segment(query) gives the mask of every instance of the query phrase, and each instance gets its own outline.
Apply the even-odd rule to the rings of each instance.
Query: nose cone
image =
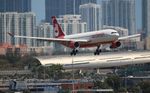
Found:
[[[116,33],[116,36],[119,37],[119,33]]]

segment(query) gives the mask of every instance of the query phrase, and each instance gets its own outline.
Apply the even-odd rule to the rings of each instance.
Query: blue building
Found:
[[[30,12],[31,10],[31,0],[0,0],[0,12]]]
[[[81,15],[82,21],[82,22],[86,22],[87,24],[87,31],[93,31],[100,30],[102,27],[102,23],[101,25],[102,19],[102,10],[100,5],[99,4],[89,3],[87,4],[80,5],[80,6],[79,10]]]
[[[79,14],[79,7],[81,4],[90,3],[88,2],[92,3],[96,3],[97,0],[45,0],[45,11],[46,15],[45,13],[46,18],[45,16],[47,22],[50,22],[51,20],[51,16],[55,16],[59,17],[59,15],[74,14]]]
[[[102,3],[102,10],[103,8],[102,12],[103,11],[102,15],[103,25],[112,26],[122,27],[129,30],[129,35],[137,33],[136,32],[136,27],[135,23],[136,25],[135,14],[135,0],[103,0]]]
[[[142,40],[146,41],[145,42],[144,45],[145,43],[144,47],[145,49],[150,50],[150,0],[142,0],[142,31],[143,29],[142,36]]]
[[[149,18],[150,14],[150,1],[148,0],[143,0],[142,3],[142,29],[144,32],[143,31],[144,35],[144,38],[149,37],[150,37],[150,16]]]

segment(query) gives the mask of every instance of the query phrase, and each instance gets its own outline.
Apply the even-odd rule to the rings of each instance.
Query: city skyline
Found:
[[[36,13],[37,21],[37,23],[40,23],[40,21],[45,19],[45,1],[43,0],[32,0],[32,11]],[[140,29],[141,31],[142,27],[142,13],[141,15],[142,11],[141,7],[142,9],[141,4],[142,6],[141,0],[136,0],[136,26],[137,30]],[[101,0],[97,0],[100,1],[97,3],[100,3]]]
[[[2,34],[1,38],[1,43],[9,43],[7,39],[9,39],[10,40],[12,45],[17,45],[26,44],[31,52],[37,51],[38,52],[43,51],[43,48],[46,48],[47,46],[45,42],[40,43],[33,39],[11,39],[7,33],[6,32],[15,33],[16,35],[16,32],[19,36],[40,37],[47,37],[47,30],[51,29],[49,34],[52,35],[56,35],[54,34],[55,24],[53,28],[52,24],[51,19],[52,16],[56,16],[55,19],[62,19],[61,15],[62,16],[66,15],[63,20],[59,20],[62,21],[62,25],[61,22],[60,22],[62,30],[61,30],[63,34],[63,32],[67,35],[79,33],[84,34],[85,32],[98,31],[96,32],[102,31],[105,29],[115,29],[118,33],[118,29],[115,28],[120,28],[127,29],[128,33],[127,35],[133,35],[139,33],[144,30],[145,31],[142,27],[142,23],[143,21],[141,16],[146,17],[145,15],[142,15],[141,10],[143,11],[141,0],[97,0],[45,0],[41,1],[29,0],[31,2],[29,3],[23,3],[24,0],[18,1],[20,0],[12,0],[11,2],[5,1],[1,2],[2,7],[1,5],[0,9],[3,10],[1,18],[2,20],[5,19],[5,20],[1,22],[2,25],[1,30]],[[133,48],[136,48],[136,43],[132,41],[132,44],[128,44]],[[28,5],[32,6],[31,8],[30,6],[30,11],[23,11]],[[78,14],[80,19],[77,23],[77,19],[73,20],[71,19],[76,18],[78,18]],[[6,19],[5,16],[3,19],[3,15],[8,15],[10,16]],[[26,13],[33,13],[33,15],[27,15],[26,17]],[[83,26],[85,21],[86,26],[82,27],[82,24]],[[3,34],[5,31],[6,40]],[[6,8],[11,10],[12,7],[12,11],[7,10],[6,12]],[[56,49],[60,48],[59,44]],[[113,42],[110,46],[110,49],[113,44]],[[145,7],[148,4],[144,4]],[[12,13],[18,13],[16,14],[11,15],[13,14]],[[83,22],[83,24],[81,23],[79,22]],[[83,31],[80,29],[84,29]],[[55,36],[51,36],[49,37],[53,37]],[[120,42],[118,45],[120,46]],[[19,11],[22,10],[22,12]],[[68,16],[68,21],[67,19]],[[120,35],[119,33],[118,36]]]

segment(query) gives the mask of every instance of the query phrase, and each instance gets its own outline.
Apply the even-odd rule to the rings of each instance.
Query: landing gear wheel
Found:
[[[100,51],[96,51],[95,50],[94,55],[99,55],[100,53]]]
[[[73,53],[73,52],[71,52],[70,54],[72,57]]]
[[[72,55],[76,55],[78,51],[78,50],[73,49],[71,53],[70,52],[71,57]]]
[[[76,52],[74,52],[74,55],[76,55]]]
[[[99,52],[101,53],[102,51],[100,48]]]
[[[77,53],[78,53],[78,50],[74,51]]]
[[[97,55],[99,55],[100,54],[98,50]]]
[[[97,55],[96,51],[95,53],[94,51],[94,55]]]
[[[94,53],[94,55],[99,55],[101,53],[101,49],[98,48],[100,48],[99,45]]]

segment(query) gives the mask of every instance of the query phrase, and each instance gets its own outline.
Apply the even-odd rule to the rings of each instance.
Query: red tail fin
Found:
[[[55,33],[55,37],[57,38],[60,37],[65,36],[65,35],[62,30],[60,26],[57,21],[55,16],[52,16],[52,22]]]

